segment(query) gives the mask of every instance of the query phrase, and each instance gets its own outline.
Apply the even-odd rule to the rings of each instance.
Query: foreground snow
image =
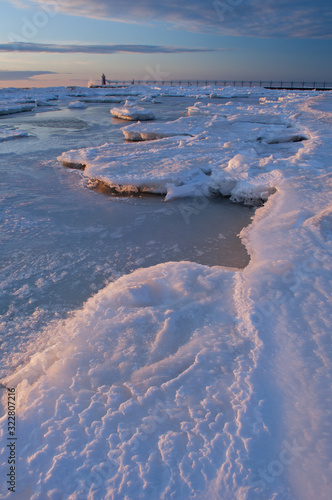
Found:
[[[241,233],[252,258],[250,264],[242,271],[202,266],[190,262],[166,263],[147,269],[140,269],[101,290],[68,320],[50,327],[55,345],[33,357],[29,363],[2,382],[8,387],[17,387],[20,449],[19,464],[18,498],[44,499],[201,498],[261,500],[306,500],[331,498],[331,449],[328,438],[331,407],[330,313],[332,233],[331,172],[331,98],[329,94],[268,93],[257,105],[216,104],[200,113],[200,127],[192,137],[173,137],[135,144],[115,144],[64,153],[59,159],[67,164],[86,166],[82,175],[124,189],[140,189],[166,193],[169,199],[174,196],[210,196],[219,192],[248,203],[267,200],[256,212],[253,223]],[[8,452],[6,448],[7,418],[4,414],[1,456],[2,470],[6,471]],[[182,121],[184,134],[197,116]],[[194,224],[193,214],[188,211],[188,221]],[[262,91],[250,90],[260,98]],[[173,130],[180,133],[178,122]]]

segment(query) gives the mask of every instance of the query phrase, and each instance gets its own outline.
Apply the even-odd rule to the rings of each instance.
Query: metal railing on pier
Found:
[[[145,80],[107,80],[107,85],[113,86],[144,85],[154,85],[187,86],[211,86],[224,87],[228,86],[241,87],[259,87],[275,89],[296,90],[332,90],[332,82],[321,82],[315,81],[311,82],[303,81],[255,81],[241,80],[243,81],[235,80],[190,80],[186,79],[172,80]],[[98,84],[92,86],[103,86]]]

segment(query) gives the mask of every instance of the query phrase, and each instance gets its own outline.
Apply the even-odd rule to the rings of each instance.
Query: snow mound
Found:
[[[151,112],[143,108],[134,106],[132,107],[114,108],[110,110],[111,114],[115,117],[121,119],[135,121],[141,120],[139,121],[151,120],[155,119],[155,115]]]
[[[163,102],[153,97],[153,95],[150,96],[146,96],[141,99],[142,102],[150,102],[155,104],[159,104]]]

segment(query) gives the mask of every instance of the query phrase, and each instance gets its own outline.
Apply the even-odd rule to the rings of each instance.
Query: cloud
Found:
[[[180,0],[167,0],[128,0],[124,1],[114,0],[8,0],[17,5],[36,6],[49,12],[57,11],[72,15],[129,22],[147,22],[164,21],[177,28],[186,29],[190,31],[218,33],[222,35],[266,37],[309,38],[331,38],[332,14],[330,0]]]
[[[5,70],[1,71],[0,69],[0,81],[9,80],[24,80],[34,78],[32,77],[48,74],[56,74],[55,72],[49,71],[15,71]]]
[[[194,48],[189,48],[165,46],[143,45],[136,45],[132,44],[124,45],[111,44],[95,45],[66,45],[52,44],[30,43],[22,42],[8,43],[9,42],[0,44],[0,52],[36,52],[59,53],[73,53],[96,54],[111,54],[128,52],[129,53],[140,53],[144,54],[159,53],[173,53],[212,52],[222,50],[220,49]]]

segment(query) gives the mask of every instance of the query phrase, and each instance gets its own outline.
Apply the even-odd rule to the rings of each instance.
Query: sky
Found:
[[[180,0],[47,0],[1,0],[0,39],[0,87],[36,87],[98,83],[103,72],[109,80],[176,80],[180,79],[265,81],[332,82],[332,8],[330,0]]]

